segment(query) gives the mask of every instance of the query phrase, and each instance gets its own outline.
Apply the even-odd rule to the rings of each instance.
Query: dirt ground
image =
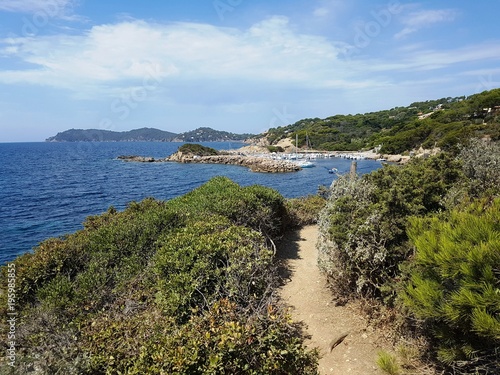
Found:
[[[319,363],[320,374],[341,375],[345,374],[362,375],[372,374],[383,375],[382,371],[376,366],[377,353],[382,349],[388,347],[383,338],[376,330],[369,326],[367,322],[352,305],[336,306],[333,300],[332,293],[327,287],[324,277],[320,274],[317,264],[317,254],[316,245],[318,230],[317,226],[308,226],[290,235],[282,244],[279,253],[285,264],[283,272],[285,283],[280,290],[283,300],[292,307],[292,315],[295,321],[300,321],[305,324],[306,332],[310,337],[305,343],[310,347],[318,347],[322,356]]]

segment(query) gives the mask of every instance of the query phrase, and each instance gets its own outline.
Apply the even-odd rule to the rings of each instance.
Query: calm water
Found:
[[[243,167],[219,165],[165,163],[127,163],[115,159],[120,155],[140,155],[158,157],[165,157],[176,151],[180,143],[145,142],[85,143],[0,143],[0,226],[2,233],[0,240],[0,265],[31,249],[44,239],[73,232],[82,228],[81,224],[87,216],[98,214],[107,210],[111,205],[119,209],[125,208],[128,202],[141,200],[148,197],[166,200],[186,193],[218,175],[224,175],[242,185],[260,184],[274,188],[287,198],[315,194],[319,185],[330,185],[334,177],[325,168],[336,167],[341,173],[349,171],[350,161],[342,159],[318,160],[315,168],[305,169],[297,173],[279,174],[268,174],[254,173]],[[358,161],[358,169],[361,174],[381,167],[379,161]],[[242,144],[216,143],[205,144],[218,149],[238,148]]]

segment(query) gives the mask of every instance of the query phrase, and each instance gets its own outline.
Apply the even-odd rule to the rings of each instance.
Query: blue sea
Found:
[[[223,165],[160,163],[134,163],[117,160],[118,155],[136,155],[165,157],[176,151],[180,144],[165,142],[120,142],[102,143],[82,142],[78,143],[0,143],[0,226],[2,233],[0,241],[0,264],[4,264],[19,255],[32,250],[37,244],[45,239],[74,232],[82,228],[82,223],[87,216],[100,214],[112,206],[122,211],[130,201],[140,201],[147,197],[165,200],[184,194],[206,182],[214,176],[225,175],[241,185],[261,184],[275,189],[288,198],[315,194],[320,185],[330,186],[335,176],[327,172],[327,168],[336,167],[342,174],[350,169],[350,161],[338,158],[316,160],[316,167],[293,173],[278,174],[254,173],[244,167]],[[382,166],[378,161],[364,160],[358,162],[358,173],[367,173]],[[243,144],[235,143],[203,143],[217,149],[239,148]]]

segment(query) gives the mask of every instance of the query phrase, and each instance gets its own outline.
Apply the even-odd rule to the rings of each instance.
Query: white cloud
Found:
[[[500,43],[496,42],[453,49],[430,50],[419,44],[413,44],[405,49],[388,51],[386,55],[375,58],[362,55],[352,60],[341,54],[346,50],[340,43],[318,36],[297,32],[286,17],[275,16],[257,23],[245,30],[195,23],[156,24],[138,20],[129,20],[115,24],[95,26],[80,35],[60,35],[11,38],[0,41],[0,55],[8,59],[11,68],[0,70],[0,84],[30,84],[67,90],[76,98],[93,99],[122,96],[132,92],[140,92],[141,87],[152,87],[165,103],[194,102],[209,106],[215,103],[237,104],[264,101],[271,96],[278,97],[296,93],[300,98],[319,91],[336,92],[340,90],[364,90],[389,87],[402,78],[418,80],[418,72],[428,72],[465,63],[488,61],[500,61]],[[21,63],[15,69],[14,60]]]
[[[342,85],[341,81],[326,81],[324,77],[342,76],[346,80],[347,68],[338,58],[339,50],[325,38],[293,32],[286,17],[272,17],[256,24],[244,31],[196,23],[151,24],[141,21],[130,21],[114,24],[95,26],[83,35],[76,36],[70,35],[44,36],[8,39],[0,45],[0,54],[32,64],[35,68],[4,71],[0,72],[0,82],[9,83],[20,82],[51,86],[79,91],[84,87],[92,87],[96,90],[129,84],[133,86],[145,79],[154,66],[159,77],[189,82],[198,81],[236,80],[251,82],[282,82],[312,86]]]
[[[41,12],[52,17],[63,17],[67,12],[67,10],[72,8],[75,4],[75,0],[0,0],[0,11],[27,13],[34,13]]]
[[[420,29],[444,22],[451,22],[456,18],[457,14],[456,10],[446,9],[440,10],[424,10],[412,12],[406,16],[402,17],[402,22],[405,28],[394,36],[397,40],[405,37],[420,30]]]

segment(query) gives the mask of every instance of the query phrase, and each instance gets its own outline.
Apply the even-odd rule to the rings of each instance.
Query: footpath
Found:
[[[307,226],[300,230],[292,233],[289,238],[285,239],[280,247],[280,255],[285,265],[283,272],[285,283],[280,290],[281,298],[292,307],[292,316],[294,320],[305,324],[305,332],[309,337],[306,341],[306,345],[311,348],[318,347],[322,357],[319,363],[319,370],[321,375],[342,375],[346,374],[361,375],[383,375],[382,371],[376,366],[377,353],[383,348],[383,339],[352,306],[348,304],[344,306],[336,306],[332,296],[332,292],[328,289],[325,279],[318,269],[316,244],[318,232],[318,226]]]

